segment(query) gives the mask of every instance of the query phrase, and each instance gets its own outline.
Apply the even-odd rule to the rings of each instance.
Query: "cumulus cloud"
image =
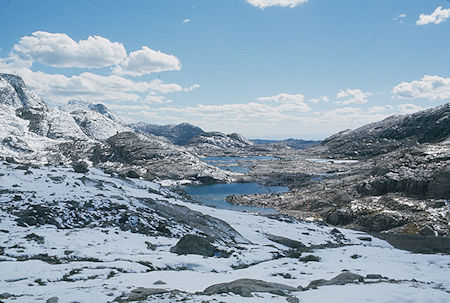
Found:
[[[256,7],[263,9],[267,7],[276,6],[286,7],[290,7],[292,8],[300,4],[306,3],[309,0],[246,0],[248,3]]]
[[[26,84],[36,93],[48,101],[55,104],[64,103],[69,99],[75,98],[86,99],[93,101],[101,101],[106,103],[115,102],[134,102],[141,101],[146,102],[146,95],[164,95],[176,92],[186,92],[198,87],[198,85],[194,85],[190,87],[184,87],[175,83],[166,83],[159,79],[155,79],[150,81],[136,81],[115,75],[104,76],[89,72],[85,72],[78,75],[68,76],[60,74],[52,74],[41,72],[35,72],[27,68],[14,66],[13,64],[4,64],[0,59],[0,70],[22,76]]]
[[[176,70],[181,70],[181,64],[178,58],[173,55],[167,54],[151,49],[145,46],[141,49],[130,53],[128,57],[122,62],[113,69],[113,73],[121,75],[141,76],[142,75],[157,72]]]
[[[424,108],[421,107],[413,104],[401,104],[397,106],[401,114],[408,114],[423,110]]]
[[[367,92],[363,92],[362,90],[358,89],[347,89],[345,90],[340,90],[335,96],[339,99],[346,99],[344,100],[339,100],[334,102],[337,104],[345,105],[350,104],[360,104],[367,103],[367,98],[373,93]]]
[[[47,66],[62,68],[93,68],[112,67],[113,73],[119,75],[141,76],[147,74],[158,72],[176,70],[181,70],[181,65],[180,61],[176,56],[152,49],[146,46],[139,50],[132,52],[128,55],[124,46],[118,42],[112,42],[106,38],[99,36],[90,36],[85,40],[75,41],[66,34],[38,31],[29,36],[23,36],[11,51],[8,60],[14,62],[16,66],[20,64],[23,67],[31,67],[35,61]]]
[[[48,66],[64,68],[70,67],[87,68],[98,68],[118,64],[126,58],[126,51],[124,46],[120,43],[111,41],[105,38],[98,36],[89,36],[87,40],[81,40],[77,42],[65,34],[38,31],[29,36],[23,36],[13,48],[12,52],[12,56],[23,61],[35,61]]]
[[[264,97],[260,97],[256,99],[261,102],[266,102],[281,103],[276,108],[283,111],[292,111],[305,112],[310,110],[309,106],[304,102],[304,97],[301,93],[297,94],[280,93],[280,94],[272,96]]]
[[[328,96],[319,96],[321,97],[312,98],[308,100],[308,102],[313,103],[325,102],[329,102],[330,100]]]
[[[101,75],[91,72],[83,72],[77,75],[52,74],[32,70],[33,63],[38,62],[45,65],[62,68],[67,67],[96,68],[108,66],[114,66],[126,75],[135,75],[171,69],[180,69],[181,65],[176,57],[152,50],[146,47],[127,56],[123,45],[98,36],[91,36],[86,40],[76,42],[64,34],[54,34],[43,32],[36,32],[29,36],[22,37],[19,42],[15,45],[7,58],[0,58],[0,71],[20,75],[33,91],[51,103],[63,103],[72,98],[77,98],[108,103],[117,102],[169,103],[172,101],[163,95],[178,92],[188,92],[198,88],[198,84],[185,87],[175,83],[166,83],[159,79],[148,81],[136,81],[117,74],[109,75]]]
[[[186,19],[185,19],[181,22],[184,24],[190,23],[191,21],[192,20],[188,18]]]
[[[426,25],[431,23],[438,24],[439,24],[445,21],[449,18],[450,18],[450,8],[448,9],[442,9],[442,6],[438,6],[433,13],[429,15],[425,14],[421,14],[416,22],[416,25]]]
[[[433,100],[444,100],[450,98],[450,78],[445,78],[434,75],[425,75],[421,80],[417,80],[410,82],[402,82],[393,88],[393,93],[400,98],[423,98]]]

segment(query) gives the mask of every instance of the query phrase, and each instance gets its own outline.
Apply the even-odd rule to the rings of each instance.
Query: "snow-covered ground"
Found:
[[[389,279],[376,279],[371,283],[325,286],[305,291],[293,291],[289,300],[296,298],[303,302],[450,302],[450,283],[449,274],[450,256],[414,254],[394,248],[386,242],[375,238],[367,242],[368,235],[356,231],[341,229],[339,234],[331,227],[279,217],[268,217],[207,207],[185,201],[159,184],[141,180],[114,177],[92,167],[87,174],[76,173],[69,167],[22,167],[16,164],[0,163],[0,302],[43,302],[52,297],[58,297],[60,302],[111,302],[121,295],[139,287],[168,289],[181,291],[147,297],[147,302],[173,302],[186,298],[191,302],[286,302],[286,297],[265,293],[254,293],[253,297],[245,298],[232,293],[216,295],[195,294],[214,284],[247,278],[279,283],[295,287],[306,286],[313,280],[333,278],[344,270],[361,275],[378,274]],[[128,214],[128,225],[153,227],[167,219],[146,204],[148,200],[167,205],[178,205],[225,221],[241,235],[233,245],[226,241],[215,241],[214,246],[230,253],[229,257],[205,257],[198,255],[177,255],[170,251],[182,234],[200,232],[183,222],[167,222],[168,236],[129,230],[117,224],[124,213]],[[296,257],[287,257],[288,247],[268,239],[268,234],[293,239],[313,248],[300,256],[313,255],[321,259],[317,262],[305,262]],[[27,211],[42,215],[46,220],[43,224],[19,219],[30,215]]]

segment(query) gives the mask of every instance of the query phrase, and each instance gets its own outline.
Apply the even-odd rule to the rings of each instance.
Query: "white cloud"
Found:
[[[173,55],[163,53],[149,48],[150,47],[143,46],[141,50],[138,50],[129,54],[129,55],[126,59],[113,69],[113,73],[121,75],[141,76],[142,75],[157,72],[176,70],[181,70],[181,64],[178,58]]]
[[[21,38],[17,44],[13,47],[12,56],[23,61],[35,61],[48,66],[65,68],[66,67],[91,68],[96,68],[114,65],[122,61],[126,58],[126,51],[123,45],[117,42],[112,42],[105,38],[98,36],[89,36],[87,40],[75,41],[65,34],[38,31],[29,36],[25,36]]]
[[[178,92],[187,92],[197,87],[197,85],[185,88],[178,84],[174,83],[166,83],[159,79],[155,79],[150,81],[135,81],[116,75],[104,76],[88,72],[85,72],[78,75],[68,76],[60,74],[50,74],[42,72],[35,72],[27,68],[17,67],[12,64],[6,64],[0,60],[0,71],[8,73],[13,73],[22,76],[26,84],[36,93],[48,101],[55,104],[60,103],[64,103],[69,99],[73,98],[88,99],[92,101],[101,101],[106,103],[115,102],[125,103],[126,102],[146,102],[147,95],[163,95]],[[170,102],[166,98],[165,103]]]
[[[149,94],[143,101],[145,103],[154,103],[159,104],[168,103],[172,103],[173,101],[174,100],[168,99],[164,96],[160,95]]]
[[[408,114],[423,110],[424,108],[421,107],[413,104],[401,104],[397,106],[401,114]]]
[[[192,20],[188,18],[186,19],[185,19],[181,22],[184,24],[190,23],[191,21]]]
[[[300,4],[306,3],[309,0],[246,0],[248,3],[256,7],[263,9],[267,7],[276,6],[286,7],[290,7],[292,8]]]
[[[422,79],[410,82],[402,82],[393,88],[393,93],[397,96],[401,98],[423,98],[433,100],[442,100],[450,98],[450,78],[445,78],[434,75],[425,75]]]
[[[200,86],[199,84],[195,84],[189,87],[185,88],[184,89],[185,92],[189,92],[200,87]]]
[[[47,101],[54,104],[61,104],[72,98],[85,99],[97,102],[103,102],[109,105],[114,104],[131,102],[136,103],[168,103],[173,102],[164,95],[177,92],[189,92],[198,88],[199,84],[184,87],[175,83],[166,83],[159,79],[148,81],[137,81],[118,75],[101,75],[90,72],[83,72],[77,75],[52,74],[32,70],[33,62],[37,61],[43,64],[53,64],[65,57],[67,62],[57,66],[70,66],[75,65],[87,67],[94,67],[93,63],[88,63],[97,55],[91,48],[99,44],[110,45],[113,50],[118,44],[122,50],[125,58],[127,53],[121,44],[109,42],[107,39],[95,36],[77,43],[64,34],[52,34],[41,32],[35,32],[32,36],[23,37],[13,48],[8,58],[0,58],[0,71],[20,75],[31,90],[42,97]],[[144,47],[143,51],[150,50],[160,56],[162,62],[158,67],[155,60],[149,64],[142,62],[142,66],[147,72],[151,69],[163,69],[165,61],[169,57],[168,63],[173,59],[172,56],[153,51]],[[102,59],[94,66],[109,65],[113,63],[113,58],[107,51],[101,54]],[[139,51],[132,54],[126,59],[133,64],[133,58],[140,56]],[[72,50],[57,49],[63,45],[73,45]],[[50,62],[52,55],[58,58],[58,60]],[[55,47],[56,41],[61,41],[61,45]],[[83,59],[79,58],[84,54],[88,57]],[[104,51],[100,45],[99,51]],[[177,64],[178,59],[174,57]],[[111,59],[107,59],[108,55]]]
[[[398,14],[396,17],[393,18],[394,21],[400,21],[398,22],[403,23],[404,19],[407,18],[407,15],[403,13]]]
[[[423,14],[420,15],[418,20],[416,21],[416,25],[426,25],[431,23],[438,24],[439,24],[445,21],[449,18],[450,18],[450,8],[448,9],[442,9],[442,6],[438,6],[433,13],[429,15]]]
[[[265,97],[261,97],[257,98],[258,101],[263,102],[271,102],[280,104],[274,108],[281,111],[288,111],[305,112],[310,110],[309,106],[304,102],[304,97],[301,93],[297,94],[280,93],[280,94],[272,96]]]
[[[272,96],[266,97],[258,97],[257,100],[260,101],[271,101],[280,103],[283,102],[292,102],[299,103],[303,102],[304,98],[304,97],[301,93],[297,94],[292,94],[280,93],[280,94]]]
[[[330,100],[328,96],[319,96],[321,97],[312,98],[308,100],[308,102],[313,103],[325,102],[329,102]]]
[[[368,92],[364,92],[359,89],[348,89],[344,90],[340,90],[336,95],[337,99],[342,99],[346,98],[345,100],[335,101],[336,104],[346,105],[349,104],[360,104],[367,103],[367,98],[373,93]]]

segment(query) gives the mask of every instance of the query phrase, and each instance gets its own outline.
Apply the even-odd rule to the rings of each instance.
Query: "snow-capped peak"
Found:
[[[44,100],[28,90],[22,78],[19,76],[11,74],[0,73],[0,104],[3,104],[11,106],[15,108],[26,107],[31,107],[46,108],[48,107]]]

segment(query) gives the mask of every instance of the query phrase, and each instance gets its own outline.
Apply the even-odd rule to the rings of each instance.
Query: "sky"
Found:
[[[279,139],[283,138],[322,139],[339,131],[377,121],[394,114],[404,114],[450,102],[450,0],[340,0],[102,0],[52,1],[0,0],[0,72],[14,73],[22,76],[29,88],[53,106],[59,106],[74,98],[107,105],[127,123],[142,122],[161,124],[188,122],[199,126],[207,131],[238,132],[250,138]]]

